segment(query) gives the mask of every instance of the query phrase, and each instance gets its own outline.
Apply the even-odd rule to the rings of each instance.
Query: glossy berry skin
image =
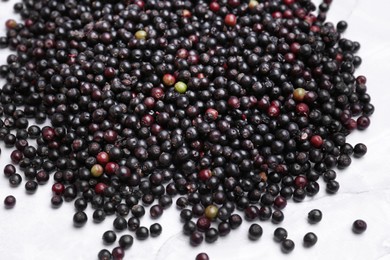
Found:
[[[293,96],[294,100],[299,101],[303,101],[306,93],[306,90],[302,88],[296,88],[293,92]]]
[[[16,198],[14,196],[10,195],[8,196],[4,199],[4,204],[6,208],[13,208],[15,206],[16,202]]]
[[[217,110],[212,108],[208,108],[205,113],[206,120],[209,121],[213,121],[217,119],[218,117],[218,112]]]
[[[367,79],[353,74],[362,61],[356,54],[361,44],[339,36],[348,26],[343,20],[335,26],[325,19],[331,0],[323,0],[317,16],[310,0],[287,0],[271,1],[249,0],[169,1],[149,0],[105,1],[51,1],[43,7],[40,1],[27,0],[14,6],[14,10],[22,16],[22,23],[12,19],[6,21],[7,36],[0,36],[0,47],[15,51],[0,68],[0,75],[6,82],[0,92],[0,138],[7,147],[17,147],[11,154],[12,163],[18,164],[32,186],[45,183],[53,172],[54,178],[52,205],[57,206],[63,202],[75,200],[75,225],[83,225],[87,219],[84,211],[91,202],[94,222],[102,222],[107,215],[115,215],[113,225],[115,231],[131,230],[140,240],[159,234],[161,226],[140,227],[139,219],[145,215],[145,208],[150,209],[150,217],[157,218],[172,204],[171,196],[182,196],[176,205],[182,209],[180,216],[184,223],[183,230],[193,245],[199,245],[204,239],[211,242],[239,227],[243,219],[233,211],[238,208],[248,221],[265,221],[271,218],[274,223],[280,223],[285,218],[282,211],[289,199],[298,202],[319,192],[319,178],[323,175],[328,193],[336,193],[339,187],[333,167],[346,168],[351,164],[351,156],[360,157],[366,153],[365,147],[359,144],[352,148],[346,141],[347,135],[356,129],[363,130],[370,125],[369,116],[375,111],[366,87]],[[13,187],[19,185],[23,178],[9,165],[4,173]],[[103,251],[107,258],[122,259],[126,245],[120,242],[120,247],[110,252]],[[253,223],[249,232],[249,238],[258,239],[261,227]],[[281,241],[286,241],[286,252],[294,247],[285,236]],[[28,126],[35,120],[38,125],[46,121],[49,127]],[[36,148],[29,145],[30,139],[36,140]]]
[[[203,241],[204,237],[202,233],[198,231],[194,231],[190,236],[190,244],[193,246],[199,246]]]
[[[287,238],[288,234],[287,230],[283,228],[279,227],[274,230],[274,240],[278,242],[282,242],[283,241]]]
[[[251,225],[248,231],[248,236],[250,240],[257,240],[262,236],[263,232],[263,230],[261,226],[255,223]]]
[[[295,244],[292,240],[288,239],[286,239],[281,242],[281,244],[282,252],[287,253],[289,253],[294,250],[295,246]]]
[[[130,248],[133,244],[133,240],[134,240],[132,236],[130,235],[122,235],[119,240],[119,244],[121,248],[125,249],[125,250]]]
[[[159,205],[153,205],[150,209],[150,214],[151,218],[156,219],[160,217],[163,213],[163,208]]]
[[[199,172],[198,177],[201,181],[207,181],[210,177],[211,179],[212,173],[210,169],[209,169],[203,169]]]
[[[363,156],[367,153],[367,146],[362,143],[359,143],[355,145],[353,149],[354,153],[353,152],[354,157],[359,158]]]
[[[320,222],[322,219],[322,213],[321,211],[317,209],[315,209],[311,210],[308,214],[308,219],[309,223],[315,224],[316,223]]]
[[[109,154],[103,151],[101,152],[99,152],[96,157],[97,162],[102,165],[104,165],[108,163],[109,161]]]
[[[211,223],[210,219],[207,218],[207,217],[201,216],[203,217],[198,218],[197,223],[198,230],[204,232],[210,227]]]
[[[218,207],[214,205],[210,205],[206,207],[205,211],[205,215],[208,219],[212,220],[216,218],[218,214]]]
[[[205,241],[208,243],[212,243],[216,241],[217,239],[218,241],[219,233],[218,235],[218,230],[216,228],[212,228],[212,227],[208,229],[205,233]]]
[[[57,208],[61,206],[63,202],[63,200],[62,196],[58,195],[53,195],[53,197],[51,199],[51,204],[53,208]]]
[[[98,164],[96,164],[92,166],[91,170],[91,174],[92,176],[97,178],[101,176],[104,172],[104,167],[103,169],[102,165]]]
[[[139,240],[144,240],[148,238],[149,236],[149,231],[146,227],[140,226],[142,227],[137,228],[136,233],[136,238]]]
[[[79,227],[83,226],[86,222],[87,222],[88,218],[86,213],[82,211],[78,212],[76,212],[73,217],[73,220],[74,226]]]
[[[140,222],[139,218],[135,217],[132,217],[128,219],[128,229],[131,231],[136,231],[140,226]]]
[[[64,185],[61,183],[55,183],[54,185],[53,183],[52,190],[56,195],[60,195],[63,194],[63,193],[65,189]]]
[[[175,84],[175,80],[176,81],[174,76],[170,74],[165,74],[163,77],[162,82],[163,80],[164,85],[169,86],[173,86]]]
[[[273,223],[277,224],[282,222],[284,219],[284,215],[283,211],[279,210],[274,210],[271,217]]]
[[[183,94],[187,91],[187,84],[183,82],[179,81],[176,84],[175,82],[174,88],[176,92]]]
[[[287,203],[286,199],[282,196],[277,196],[274,201],[274,207],[278,209],[282,209],[286,207]]]
[[[232,27],[234,27],[236,25],[237,21],[237,19],[235,15],[233,14],[228,14],[226,15],[224,20],[226,25]]]
[[[127,222],[125,218],[120,216],[119,216],[115,218],[113,222],[113,226],[116,230],[121,231],[126,229],[127,227]]]
[[[114,243],[115,242],[117,237],[115,232],[111,230],[107,230],[109,231],[104,232],[102,238],[105,243],[110,244]]]
[[[159,223],[155,223],[151,225],[150,228],[149,227],[151,237],[155,237],[159,236],[162,232],[162,227]]]
[[[236,214],[232,214],[229,218],[229,224],[231,228],[231,229],[235,229],[239,227],[242,223],[242,219],[240,215]]]
[[[22,178],[20,174],[16,173],[14,174],[12,174],[9,178],[8,180],[10,184],[12,187],[16,187],[20,185],[19,184],[22,182]]]
[[[309,232],[305,234],[303,238],[303,242],[305,247],[310,247],[316,244],[318,239],[316,235],[312,232]]]
[[[313,135],[310,140],[310,142],[312,145],[313,146],[316,148],[321,148],[322,144],[323,144],[323,140],[321,136],[317,135]]]
[[[352,229],[354,233],[359,234],[360,234],[366,231],[367,227],[367,223],[363,220],[359,219],[353,222]]]
[[[339,187],[340,187],[338,182],[334,180],[330,180],[326,185],[326,191],[331,194],[337,193],[338,189],[339,191]]]
[[[145,40],[147,36],[147,32],[143,30],[140,30],[135,33],[135,38],[139,40]]]
[[[112,251],[112,255],[114,260],[120,260],[124,258],[125,254],[125,252],[123,248],[119,247],[115,247]]]
[[[112,259],[112,255],[111,252],[106,249],[103,249],[99,251],[98,255],[98,259],[101,260],[110,260]]]
[[[200,253],[196,256],[195,260],[209,260],[209,256],[205,253]]]

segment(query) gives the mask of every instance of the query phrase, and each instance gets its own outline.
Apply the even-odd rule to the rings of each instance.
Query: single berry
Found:
[[[119,244],[121,248],[125,249],[129,249],[133,244],[133,240],[134,240],[132,236],[130,235],[122,235],[119,240]]]
[[[160,235],[162,231],[162,227],[159,223],[155,223],[151,225],[149,229],[150,233],[150,234],[152,237],[156,237]]]
[[[283,252],[285,253],[289,253],[294,250],[295,246],[295,243],[290,239],[286,239],[282,241],[281,246]]]
[[[107,230],[109,231],[104,232],[102,238],[105,243],[110,244],[114,243],[115,242],[117,237],[115,232],[111,230]]]
[[[200,253],[196,256],[195,260],[209,260],[209,256],[205,253]]]
[[[359,234],[360,234],[366,231],[367,227],[367,223],[363,220],[359,219],[353,222],[352,229],[354,233]]]
[[[313,223],[312,224],[320,222],[322,219],[322,213],[321,211],[317,209],[315,209],[311,210],[308,214],[308,219],[309,223]]]
[[[263,230],[261,226],[256,223],[251,225],[248,231],[248,237],[252,240],[257,240],[262,236],[263,232]]]
[[[175,91],[182,94],[186,92],[187,90],[187,84],[183,83],[185,82],[179,81],[176,83],[175,83],[174,87]]]
[[[11,208],[15,206],[16,202],[16,198],[14,196],[10,195],[8,196],[4,199],[4,204],[6,208]]]
[[[303,240],[304,246],[306,247],[310,247],[316,244],[318,239],[316,235],[312,232],[308,232],[308,233],[304,235]]]

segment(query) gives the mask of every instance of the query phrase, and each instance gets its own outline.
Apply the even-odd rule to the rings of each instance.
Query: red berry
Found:
[[[286,199],[285,198],[281,196],[277,196],[274,200],[274,206],[278,209],[282,209],[286,207],[287,203]]]
[[[213,121],[217,119],[218,117],[218,111],[212,108],[208,108],[205,113],[206,120],[211,121]]]
[[[174,76],[171,74],[165,74],[163,77],[163,81],[164,85],[168,86],[172,86],[174,85],[176,80]]]
[[[56,183],[52,185],[52,190],[55,194],[60,195],[64,192],[65,188],[63,184],[61,183]]]
[[[237,19],[235,15],[233,14],[228,14],[225,16],[225,20],[224,20],[226,25],[229,26],[234,27],[236,25],[237,21]]]
[[[304,188],[307,184],[307,178],[304,176],[300,175],[296,177],[295,176],[294,183],[297,188]]]
[[[280,111],[279,107],[275,105],[271,105],[271,107],[270,105],[267,111],[268,116],[272,117],[276,117],[279,116],[280,112]]]
[[[107,67],[104,71],[104,76],[108,78],[112,78],[116,76],[116,71],[115,69],[111,67]]]
[[[154,98],[158,100],[164,97],[164,92],[162,88],[156,87],[152,89],[151,92],[151,96]]]
[[[311,145],[315,147],[316,148],[320,148],[322,146],[323,142],[323,140],[321,136],[317,135],[313,135],[310,140]]]
[[[237,97],[233,96],[231,96],[228,101],[228,105],[233,108],[237,108],[236,109],[240,107],[240,101]]]
[[[96,157],[97,163],[102,164],[100,165],[104,165],[109,162],[109,156],[107,152],[101,151],[103,152],[99,152]]]
[[[303,103],[298,103],[300,104],[297,104],[296,108],[296,112],[300,115],[307,115],[309,112],[309,108],[307,104]]]
[[[178,50],[176,54],[178,58],[184,59],[188,58],[189,53],[188,52],[186,49],[182,48]]]
[[[103,183],[98,183],[96,184],[94,190],[95,188],[95,193],[98,194],[102,194],[107,187],[107,185]]]
[[[202,181],[207,181],[212,175],[212,173],[210,169],[204,169],[200,171],[198,175],[198,178]]]
[[[348,119],[345,123],[344,125],[345,125],[348,130],[353,130],[357,128],[357,123],[355,119],[351,118],[352,119]]]
[[[55,132],[53,128],[49,127],[44,127],[42,130],[42,137],[45,141],[49,141],[48,142],[53,140],[55,136]]]
[[[301,47],[301,45],[299,43],[295,42],[290,45],[290,49],[292,53],[297,54],[299,51]]]
[[[209,256],[205,253],[200,253],[196,256],[196,260],[209,260]]]
[[[356,79],[356,83],[359,85],[365,85],[367,81],[366,77],[361,75],[362,76],[358,76]]]
[[[154,122],[154,117],[152,115],[148,114],[147,114],[143,116],[141,120],[141,125],[144,126],[148,127],[152,125]]]
[[[290,5],[295,3],[295,0],[283,0],[284,4],[289,5]]]
[[[133,3],[138,6],[142,9],[143,9],[145,5],[144,1],[140,0],[137,0]]]
[[[277,11],[278,12],[274,12],[273,11],[272,16],[274,19],[282,18],[282,16],[283,16],[281,12]]]
[[[240,4],[240,0],[228,0],[228,5],[234,8],[238,7]]]
[[[105,166],[104,170],[106,174],[110,175],[114,174],[116,170],[119,166],[117,163],[113,162],[108,162]]]
[[[220,4],[219,6],[218,2],[214,1],[215,2],[210,3],[209,7],[211,11],[216,12],[218,12],[220,8]]]

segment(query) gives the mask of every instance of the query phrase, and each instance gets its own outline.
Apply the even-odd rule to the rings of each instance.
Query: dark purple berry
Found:
[[[367,225],[365,221],[360,219],[353,221],[352,229],[354,233],[359,234],[360,234],[366,231],[367,227]]]
[[[318,239],[316,235],[312,232],[309,232],[305,234],[303,238],[303,242],[305,247],[310,247],[316,244]]]
[[[288,234],[286,230],[286,229],[279,227],[274,230],[274,240],[278,242],[282,242],[283,241],[287,238]]]
[[[196,256],[195,260],[209,260],[209,256],[205,253],[200,253]]]
[[[10,195],[8,196],[4,199],[4,204],[6,208],[11,208],[15,206],[16,202],[16,198],[14,196]]]
[[[308,214],[308,220],[309,222],[315,224],[313,223],[317,223],[321,221],[322,219],[322,213],[321,211],[317,209],[315,209],[311,210]]]
[[[293,241],[289,239],[286,239],[282,241],[281,244],[282,251],[285,253],[289,253],[294,250],[295,245]]]
[[[248,233],[248,237],[252,240],[258,240],[262,235],[263,234],[263,230],[261,226],[257,224],[252,224],[249,229]]]

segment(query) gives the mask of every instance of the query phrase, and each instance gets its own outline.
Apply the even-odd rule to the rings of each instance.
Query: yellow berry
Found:
[[[147,35],[147,32],[143,30],[140,30],[135,33],[135,38],[139,40],[144,39],[146,39]]]

